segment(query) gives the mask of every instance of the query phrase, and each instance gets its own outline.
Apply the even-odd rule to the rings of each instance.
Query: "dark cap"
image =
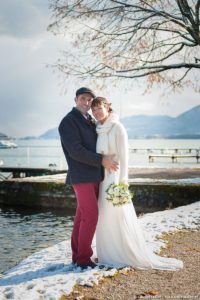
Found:
[[[94,92],[90,89],[86,87],[83,87],[79,88],[76,92],[76,97],[82,94],[87,93],[91,94],[94,99],[95,97],[95,96]]]

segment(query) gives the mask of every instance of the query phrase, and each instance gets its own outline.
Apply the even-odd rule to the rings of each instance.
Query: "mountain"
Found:
[[[22,137],[21,140],[26,140],[41,139],[59,139],[59,135],[58,130],[57,128],[52,128],[54,129],[50,129],[48,130],[43,134],[39,136],[30,136]]]
[[[52,128],[54,129],[50,129],[43,134],[39,136],[39,138],[44,139],[59,139],[59,133],[57,128]]]
[[[129,138],[136,138],[143,137],[147,138],[149,137],[180,138],[200,138],[200,105],[187,111],[176,117],[162,116],[148,116],[144,115],[132,116],[121,119],[122,122],[126,128],[128,132]]]
[[[180,133],[196,134],[200,134],[200,105],[199,105],[188,111],[184,113],[183,113],[176,118],[176,130],[174,130],[178,133],[182,132]]]
[[[161,116],[155,115],[156,116],[138,115],[134,115],[120,119],[124,125],[128,132],[129,138],[183,138],[181,139],[193,138],[200,139],[200,105],[199,105],[183,113],[176,117],[172,117],[165,115]],[[38,137],[25,137],[24,139],[34,138],[45,139],[59,139],[58,128],[54,128],[50,129],[43,134]]]

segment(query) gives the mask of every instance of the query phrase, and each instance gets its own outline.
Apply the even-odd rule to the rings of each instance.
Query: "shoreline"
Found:
[[[142,178],[161,179],[183,179],[200,178],[200,167],[198,168],[169,168],[163,168],[157,167],[159,168],[153,167],[146,168],[138,167],[130,167],[129,170],[129,175],[130,179],[138,178]]]
[[[199,163],[199,167],[165,167],[151,167],[129,166],[128,169],[129,179],[139,178],[160,179],[181,179],[200,178],[200,165]],[[66,172],[61,174],[50,175],[23,177],[13,178],[7,179],[0,181],[0,182],[7,181],[28,181],[26,182],[35,181],[50,181],[48,182],[55,181],[64,182],[66,177]]]
[[[134,202],[135,208],[138,213],[143,212],[149,212],[156,211],[188,204],[200,200],[200,168],[174,168],[170,169],[162,168],[129,168],[129,184],[130,188],[134,193]],[[21,178],[15,178],[3,181],[0,181],[0,205],[3,205],[13,207],[30,207],[34,208],[38,207],[53,208],[66,208],[75,209],[76,205],[75,196],[72,187],[65,184],[66,174],[60,174],[56,175],[52,175]]]

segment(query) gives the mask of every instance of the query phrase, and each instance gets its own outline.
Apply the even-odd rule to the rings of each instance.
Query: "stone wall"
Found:
[[[43,207],[76,208],[76,203],[75,196],[71,187],[66,185],[62,182],[32,182],[7,180],[7,181],[0,182],[0,205],[35,207]],[[189,204],[200,200],[200,184],[183,184],[149,183],[131,183],[130,186],[131,191],[135,193],[133,200],[137,213],[143,213],[166,209]]]
[[[132,198],[137,212],[151,212],[180,206],[189,204],[200,200],[200,185],[194,184],[189,185],[177,184],[156,184],[150,183],[152,184],[131,184],[130,187],[131,191],[136,195]]]

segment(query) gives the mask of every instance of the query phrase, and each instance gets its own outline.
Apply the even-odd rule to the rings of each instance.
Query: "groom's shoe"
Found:
[[[77,267],[80,267],[82,271],[83,270],[86,270],[88,268],[92,268],[93,270],[96,266],[97,268],[97,264],[95,264],[95,263],[91,261],[90,263],[86,264],[78,264],[77,262]]]
[[[96,263],[98,263],[98,258],[96,257],[92,260]]]
[[[112,269],[113,269],[113,267],[106,265],[99,264],[97,265],[99,269],[105,269],[103,270],[108,271]]]

